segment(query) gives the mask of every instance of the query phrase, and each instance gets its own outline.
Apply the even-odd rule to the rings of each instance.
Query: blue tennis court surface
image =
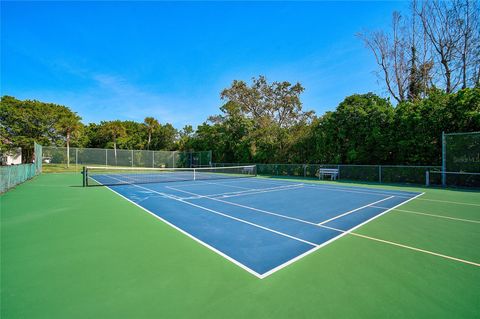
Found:
[[[211,249],[258,277],[263,278],[301,258],[393,208],[422,194],[419,193],[343,186],[327,184],[315,184],[263,178],[241,178],[207,181],[203,180],[129,185],[113,185],[109,188]]]

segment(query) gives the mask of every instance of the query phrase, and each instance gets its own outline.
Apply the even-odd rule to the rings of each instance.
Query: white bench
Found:
[[[319,178],[320,179],[324,179],[325,176],[330,176],[330,179],[333,180],[337,180],[339,174],[339,170],[338,169],[324,168],[320,168],[318,172]]]

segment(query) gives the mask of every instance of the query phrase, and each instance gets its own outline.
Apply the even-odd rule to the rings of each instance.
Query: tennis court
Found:
[[[100,187],[82,187],[80,173],[42,174],[1,196],[2,284],[6,293],[2,293],[2,317],[81,318],[90,317],[113,318],[148,318],[161,316],[173,318],[320,317],[404,317],[474,318],[479,316],[480,252],[477,245],[480,240],[480,197],[477,190],[452,189],[321,181],[310,179],[288,179],[257,176],[249,169],[217,171],[170,171],[154,178],[151,170],[108,169],[89,172],[90,185],[105,184]]]
[[[259,278],[264,278],[337,239],[364,224],[400,205],[422,195],[416,192],[373,190],[365,188],[318,185],[286,181],[279,181],[256,178],[254,174],[255,166],[196,169],[115,169],[98,167],[88,177],[101,185],[105,185],[117,194],[231,261]]]

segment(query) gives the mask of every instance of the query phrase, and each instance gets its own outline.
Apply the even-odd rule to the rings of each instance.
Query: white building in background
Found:
[[[4,153],[0,153],[0,165],[15,165],[22,164],[22,155],[21,148],[18,148]]]

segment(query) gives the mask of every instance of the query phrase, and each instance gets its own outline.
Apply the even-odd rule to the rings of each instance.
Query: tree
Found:
[[[265,162],[278,161],[283,162],[289,159],[289,150],[298,132],[297,128],[302,125],[308,125],[314,115],[313,111],[303,111],[300,95],[304,90],[300,83],[292,84],[286,81],[269,83],[263,75],[252,79],[253,84],[249,85],[243,81],[233,81],[231,87],[222,91],[221,98],[227,102],[220,108],[223,114],[212,117],[208,119],[221,130],[225,130],[233,135],[235,139],[226,140],[225,145],[235,144],[236,153],[240,153],[243,159],[251,159]],[[238,150],[239,145],[243,145],[244,153]],[[230,147],[229,151],[234,151]]]
[[[460,56],[462,89],[468,88],[469,84],[473,86],[478,86],[480,82],[480,12],[479,2],[477,1],[465,0],[467,1],[459,2],[456,6],[456,15],[461,18],[460,28],[461,40],[461,44],[458,48],[458,52]]]
[[[466,0],[444,1],[432,0],[434,1],[424,1],[420,7],[416,12],[420,18],[425,32],[433,49],[435,59],[438,67],[436,69],[437,73],[442,80],[446,92],[451,93],[460,88],[464,89],[470,86],[478,85],[478,72],[480,69],[479,49],[480,33],[479,10],[478,1]]]
[[[425,37],[418,34],[417,20],[414,14],[409,18],[404,18],[400,13],[395,11],[392,15],[392,27],[390,32],[381,31],[365,32],[356,35],[362,39],[366,46],[371,50],[380,69],[377,73],[378,78],[384,81],[386,87],[389,94],[399,103],[409,100],[415,100],[422,96],[425,96],[430,84],[432,64],[428,55],[428,44],[425,40]],[[416,7],[415,0],[412,5],[414,11]]]
[[[152,141],[151,145],[153,149],[160,150],[173,150],[177,148],[176,144],[178,136],[178,131],[174,128],[172,124],[167,123],[164,125],[160,125],[157,131],[152,136]]]
[[[393,12],[392,19],[392,27],[390,31],[382,30],[357,34],[372,52],[379,67],[378,77],[384,82],[388,92],[397,102],[414,101],[427,97],[429,91],[438,88],[442,88],[448,93],[452,93],[461,88],[474,87],[480,85],[480,9],[477,0],[431,1],[421,1],[413,0],[411,6],[411,14],[403,16],[398,12]]]
[[[353,95],[346,98],[339,105],[334,113],[329,119],[334,123],[329,127],[335,127],[335,132],[327,132],[335,136],[334,145],[330,146],[338,148],[340,163],[351,164],[377,164],[386,163],[391,160],[391,152],[390,148],[392,144],[390,136],[394,111],[393,107],[389,101],[379,97],[372,93],[358,95]]]
[[[58,130],[65,135],[66,143],[67,168],[69,167],[70,161],[70,138],[81,130],[83,126],[80,121],[82,119],[75,113],[70,112],[66,112],[60,119],[57,124]]]
[[[114,120],[116,121],[104,122],[102,124],[102,134],[111,138],[113,143],[114,149],[115,162],[117,163],[117,142],[118,138],[121,138],[126,136],[126,130],[122,122],[118,120]]]
[[[300,95],[304,90],[300,83],[292,84],[286,81],[269,83],[264,76],[259,76],[258,79],[253,77],[251,86],[249,86],[243,81],[234,80],[230,88],[224,89],[221,93],[222,100],[226,100],[234,104],[225,104],[222,110],[227,114],[234,111],[243,116],[254,119],[261,125],[269,125],[270,122],[274,123],[281,127],[289,127],[313,115],[313,111],[306,112],[302,111],[302,104],[300,100]]]
[[[22,161],[27,162],[32,161],[34,141],[43,145],[62,145],[64,142],[63,133],[59,129],[59,123],[63,118],[76,115],[70,109],[65,106],[59,105],[52,103],[46,103],[35,100],[19,100],[10,96],[2,96],[0,104],[0,125],[2,128],[2,140],[8,141],[8,143],[3,142],[3,147],[8,149],[20,147],[22,150]]]
[[[144,123],[146,126],[148,137],[147,145],[147,149],[150,149],[151,138],[153,133],[154,133],[158,130],[160,126],[159,121],[152,117],[147,117],[144,119]]]
[[[191,149],[190,140],[193,136],[194,131],[192,126],[190,125],[185,125],[183,129],[179,132],[179,136],[178,145],[179,149],[184,150],[189,150]]]

